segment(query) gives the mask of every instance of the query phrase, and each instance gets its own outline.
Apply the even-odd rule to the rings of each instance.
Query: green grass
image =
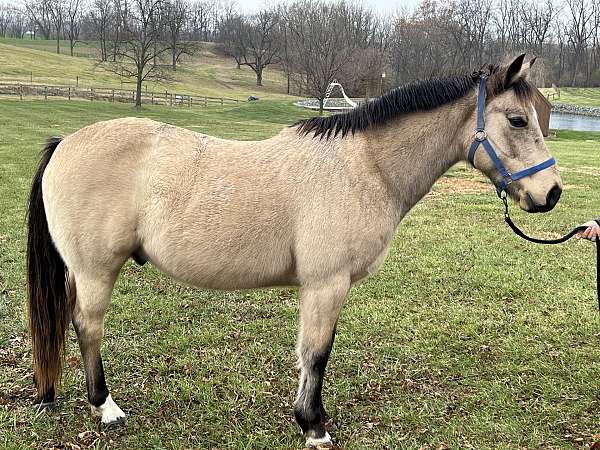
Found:
[[[333,418],[332,435],[344,449],[437,448],[444,442],[454,449],[583,448],[600,429],[597,412],[600,405],[600,326],[594,291],[594,248],[588,242],[546,247],[519,241],[502,223],[501,206],[490,185],[482,184],[480,175],[460,164],[450,172],[401,224],[386,262],[375,276],[353,288],[338,327],[338,335],[326,378],[325,404]],[[151,448],[286,449],[302,447],[291,412],[296,386],[294,345],[297,328],[297,300],[293,289],[226,293],[194,289],[175,283],[151,267],[126,266],[116,288],[107,320],[103,351],[108,382],[113,395],[130,419],[127,428],[105,432],[89,414],[79,353],[72,333],[58,411],[36,415],[31,407],[33,392],[24,307],[25,204],[30,181],[43,140],[50,134],[68,133],[97,120],[128,115],[142,115],[224,137],[264,138],[306,114],[283,101],[267,101],[233,107],[188,110],[153,107],[136,112],[127,105],[80,102],[25,102],[0,100],[0,417],[0,448],[111,448],[144,449]],[[514,220],[535,235],[559,234],[599,213],[600,134],[563,132],[548,143],[560,163],[566,189],[556,210],[546,215],[527,215],[514,209]]]
[[[78,82],[80,87],[97,87],[135,89],[135,79],[122,78],[108,69],[108,65],[99,64],[95,58],[73,57],[54,53],[53,41],[8,39],[0,39],[0,82],[17,82],[56,85],[68,85],[75,86]],[[201,50],[191,58],[183,59],[176,72],[170,72],[170,80],[163,82],[148,82],[144,84],[144,89],[157,92],[165,91],[188,94],[235,98],[244,100],[250,95],[271,99],[291,99],[285,93],[284,77],[282,72],[268,68],[264,71],[263,86],[257,87],[254,71],[247,67],[236,69],[233,60],[215,55],[213,44],[203,44]],[[89,48],[93,51],[93,42]]]
[[[554,103],[562,103],[583,106],[600,107],[600,88],[585,88],[563,87],[560,90],[560,98],[556,98],[551,101]],[[540,90],[546,94],[554,92],[554,89],[547,88]]]

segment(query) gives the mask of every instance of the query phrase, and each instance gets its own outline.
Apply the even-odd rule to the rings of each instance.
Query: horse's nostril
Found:
[[[546,202],[546,206],[550,208],[550,209],[554,207],[560,198],[562,191],[561,187],[557,184],[548,192]]]

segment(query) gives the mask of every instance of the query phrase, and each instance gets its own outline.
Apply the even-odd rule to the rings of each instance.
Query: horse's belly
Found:
[[[227,246],[225,241],[215,238],[201,243],[186,242],[167,243],[159,248],[145,247],[144,251],[150,261],[162,271],[175,278],[195,286],[223,290],[246,289],[273,286],[295,285],[297,281],[290,252],[283,252],[276,246],[253,242],[244,248],[234,245]]]

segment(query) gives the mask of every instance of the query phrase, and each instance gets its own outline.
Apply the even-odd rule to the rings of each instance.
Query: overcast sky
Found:
[[[419,0],[364,0],[357,2],[372,7],[377,12],[382,14],[389,13],[393,13],[400,9],[407,9],[412,10],[419,2]],[[282,0],[278,1],[270,0],[237,0],[237,3],[244,12],[254,12],[262,7],[266,5],[272,5],[283,2],[292,1],[290,0]]]

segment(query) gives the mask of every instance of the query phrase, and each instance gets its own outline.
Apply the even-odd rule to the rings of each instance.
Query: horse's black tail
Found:
[[[29,324],[31,335],[33,362],[35,378],[39,399],[43,401],[54,401],[54,387],[60,382],[66,337],[72,311],[71,294],[69,290],[68,271],[66,266],[54,245],[49,232],[42,193],[42,180],[44,172],[54,152],[61,141],[61,138],[50,138],[42,151],[40,163],[32,183],[27,214],[28,221],[27,261]]]

